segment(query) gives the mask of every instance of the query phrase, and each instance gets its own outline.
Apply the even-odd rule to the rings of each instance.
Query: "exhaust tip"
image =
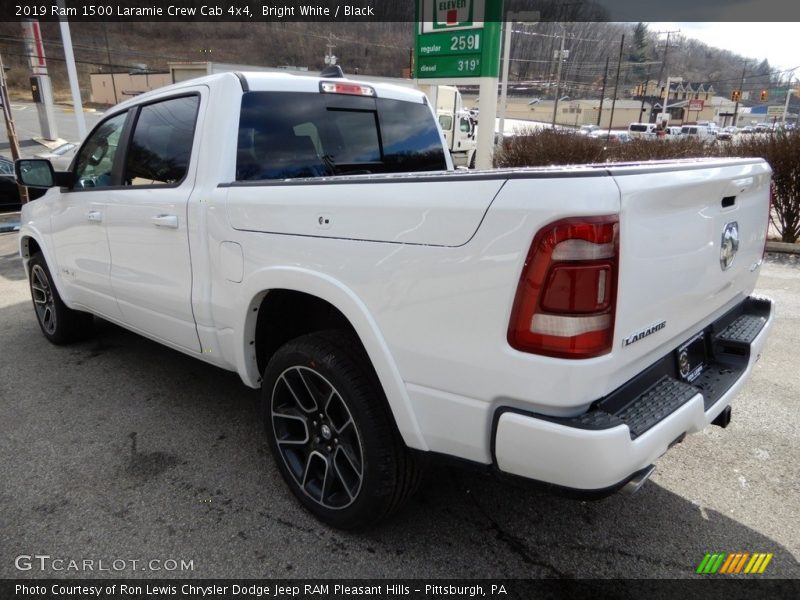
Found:
[[[729,405],[711,422],[711,424],[722,428],[726,428],[731,422],[732,409]]]
[[[655,471],[655,465],[649,465],[649,466],[635,473],[627,483],[621,488],[620,492],[626,495],[630,495],[639,490]]]

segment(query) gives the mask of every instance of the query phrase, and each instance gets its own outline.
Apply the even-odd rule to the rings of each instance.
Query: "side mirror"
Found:
[[[18,184],[33,188],[46,189],[56,185],[56,177],[52,165],[48,159],[19,159],[15,161],[15,173]]]

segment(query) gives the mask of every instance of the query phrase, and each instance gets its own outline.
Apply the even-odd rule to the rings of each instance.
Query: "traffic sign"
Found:
[[[784,107],[777,105],[775,106],[767,106],[767,117],[781,117],[784,112]]]
[[[486,77],[497,77],[499,73],[499,60],[502,0],[416,0],[417,28],[416,33],[414,75],[417,79],[434,80],[449,79],[453,83],[478,83],[477,78]]]

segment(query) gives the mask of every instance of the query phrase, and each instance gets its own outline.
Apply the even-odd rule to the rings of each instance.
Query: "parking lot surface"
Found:
[[[274,468],[256,414],[257,392],[243,386],[236,374],[219,370],[100,320],[93,338],[70,347],[52,347],[39,332],[16,245],[16,233],[0,235],[0,577],[122,577],[491,577],[691,577],[706,552],[766,552],[775,554],[763,577],[800,578],[800,410],[800,375],[796,348],[800,333],[800,266],[792,256],[773,258],[763,267],[758,291],[776,299],[779,312],[772,335],[750,381],[733,403],[733,421],[726,430],[713,427],[687,439],[658,461],[655,475],[637,494],[587,502],[515,487],[483,474],[442,466],[431,468],[417,494],[403,512],[369,533],[342,533],[319,524],[296,503]],[[61,571],[34,563],[30,570],[18,571],[20,555],[45,555],[70,561],[94,560],[95,570]],[[100,561],[125,565],[122,570],[96,571]],[[191,562],[191,569],[164,570],[169,561]]]

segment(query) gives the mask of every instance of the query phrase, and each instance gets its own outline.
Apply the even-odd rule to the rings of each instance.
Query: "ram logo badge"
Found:
[[[622,343],[623,347],[627,346],[663,329],[666,327],[666,321],[661,321],[624,338]]]
[[[720,255],[720,266],[723,271],[727,270],[732,264],[739,247],[739,239],[738,222],[734,221],[729,223],[724,227],[721,240]]]

